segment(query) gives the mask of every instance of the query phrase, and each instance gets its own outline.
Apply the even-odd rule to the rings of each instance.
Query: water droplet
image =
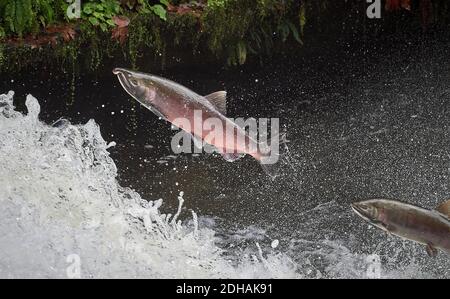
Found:
[[[271,242],[271,247],[274,249],[278,247],[279,243],[280,242],[276,239],[277,240],[273,240],[272,244]]]

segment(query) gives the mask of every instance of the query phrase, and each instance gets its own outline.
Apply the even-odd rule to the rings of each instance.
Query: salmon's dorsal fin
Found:
[[[448,200],[444,202],[437,207],[436,210],[437,211],[445,216],[450,219],[450,200]]]
[[[206,99],[215,106],[218,111],[224,115],[228,114],[227,113],[227,107],[226,102],[227,92],[225,91],[219,91],[205,96]]]

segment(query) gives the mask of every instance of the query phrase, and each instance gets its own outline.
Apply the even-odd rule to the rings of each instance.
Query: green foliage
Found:
[[[53,7],[55,0],[4,0],[0,2],[0,27],[6,28],[6,34],[10,33],[22,36],[27,33],[37,32],[40,26],[44,27],[55,21],[55,10]]]
[[[4,48],[4,45],[0,43],[0,69],[1,71],[4,64],[5,60]]]
[[[298,43],[303,44],[302,40],[300,39],[300,35],[298,30],[297,28],[291,21],[287,20],[283,20],[278,24],[277,29],[277,30],[281,36],[282,42],[286,42],[291,33],[293,37]]]
[[[300,34],[301,33],[302,37],[304,35],[304,31],[307,21],[306,8],[306,4],[303,2],[302,2],[299,14]]]
[[[284,0],[210,0],[206,1],[170,0],[171,5],[185,4],[180,10],[175,9],[168,12],[169,0],[82,0],[82,9],[81,20],[76,21],[68,19],[66,12],[68,5],[65,0],[0,0],[0,38],[16,35],[21,36],[31,33],[37,33],[49,24],[73,22],[76,26],[77,36],[68,49],[58,51],[66,45],[58,45],[57,49],[48,51],[58,57],[69,57],[84,56],[86,65],[93,70],[97,69],[108,56],[121,54],[136,67],[139,59],[146,59],[152,56],[163,65],[168,50],[182,50],[189,49],[195,55],[200,52],[209,59],[217,58],[226,61],[228,65],[242,65],[252,56],[261,57],[271,55],[286,45],[301,45],[306,21],[306,16],[309,12],[307,4],[312,5],[312,1]],[[111,38],[111,30],[118,30],[113,18],[119,15],[125,15],[131,20],[126,30],[126,43],[120,44]],[[89,51],[80,51],[81,47]],[[28,56],[33,60],[33,55]]]
[[[167,41],[162,38],[162,28],[165,23],[157,16],[153,14],[149,14],[147,15],[143,15],[136,19],[130,25],[129,30],[128,53],[133,67],[137,69],[137,63],[143,52],[148,52],[148,48],[153,50],[151,52],[155,58],[160,57],[163,61]]]
[[[7,0],[7,1],[2,8],[4,18],[7,26],[11,32],[18,34],[20,37],[28,29],[32,28],[33,21],[32,0]]]
[[[242,65],[246,62],[247,58],[247,48],[248,46],[246,42],[242,40],[241,40],[234,46],[229,47],[228,53],[227,64],[236,66],[237,64]]]
[[[111,28],[115,26],[113,19],[114,16],[120,14],[121,10],[120,3],[116,0],[100,0],[92,1],[92,0],[84,4],[82,8],[82,18],[87,20],[92,26],[98,27],[104,32]]]
[[[208,0],[207,3],[208,7],[213,8],[221,8],[225,7],[227,0]]]
[[[139,12],[143,14],[148,14],[152,13],[159,17],[161,19],[165,21],[167,20],[167,8],[169,5],[169,1],[167,0],[160,0],[158,4],[150,5],[147,0],[137,0],[138,3],[140,7]]]
[[[290,0],[281,1],[273,0],[241,1],[237,0],[209,0],[206,13],[203,19],[207,32],[209,49],[218,56],[227,55],[227,65],[241,65],[245,63],[249,54],[262,56],[271,54],[276,46],[287,42],[291,39],[298,43],[303,44],[301,37],[303,31],[302,22],[298,23],[298,13],[291,13],[295,11],[301,11],[300,6],[298,1]]]
[[[40,25],[44,27],[54,22],[55,20],[55,10],[52,5],[54,5],[53,1],[51,0],[34,0],[33,9],[34,14],[35,18],[39,21]]]

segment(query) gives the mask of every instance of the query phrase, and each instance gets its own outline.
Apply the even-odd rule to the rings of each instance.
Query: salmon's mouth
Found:
[[[364,215],[364,211],[362,209],[359,205],[360,204],[354,203],[352,203],[351,206],[352,210],[357,214],[362,217]]]
[[[363,203],[352,203],[351,206],[352,210],[359,216],[369,222],[371,222],[373,223],[377,221],[373,216],[370,211],[370,207]]]
[[[382,221],[378,219],[378,211],[374,210],[374,208],[362,202],[358,203],[352,203],[351,206],[352,210],[359,216],[371,224],[383,230],[387,231],[385,223]]]
[[[120,68],[116,68],[114,69],[113,70],[113,74],[116,75],[117,75],[123,72],[125,70]]]
[[[120,68],[116,68],[113,70],[113,74],[117,75],[119,81],[121,85],[125,90],[127,93],[134,97],[136,96],[135,91],[135,86],[131,83],[130,79],[132,75],[130,72],[125,69]]]

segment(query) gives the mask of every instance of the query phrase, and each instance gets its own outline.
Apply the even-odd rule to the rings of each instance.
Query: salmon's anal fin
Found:
[[[446,216],[448,217],[446,218],[450,218],[450,200],[448,200],[438,206],[435,210],[442,214]]]
[[[212,104],[216,107],[216,108],[221,114],[226,115],[227,113],[227,107],[226,102],[227,92],[223,91],[219,91],[205,96],[206,99]]]
[[[242,158],[246,154],[234,153],[221,153],[222,157],[228,162],[233,162]]]
[[[435,247],[434,248],[432,244],[427,244],[426,249],[427,253],[430,257],[434,258],[438,255],[438,251]]]

